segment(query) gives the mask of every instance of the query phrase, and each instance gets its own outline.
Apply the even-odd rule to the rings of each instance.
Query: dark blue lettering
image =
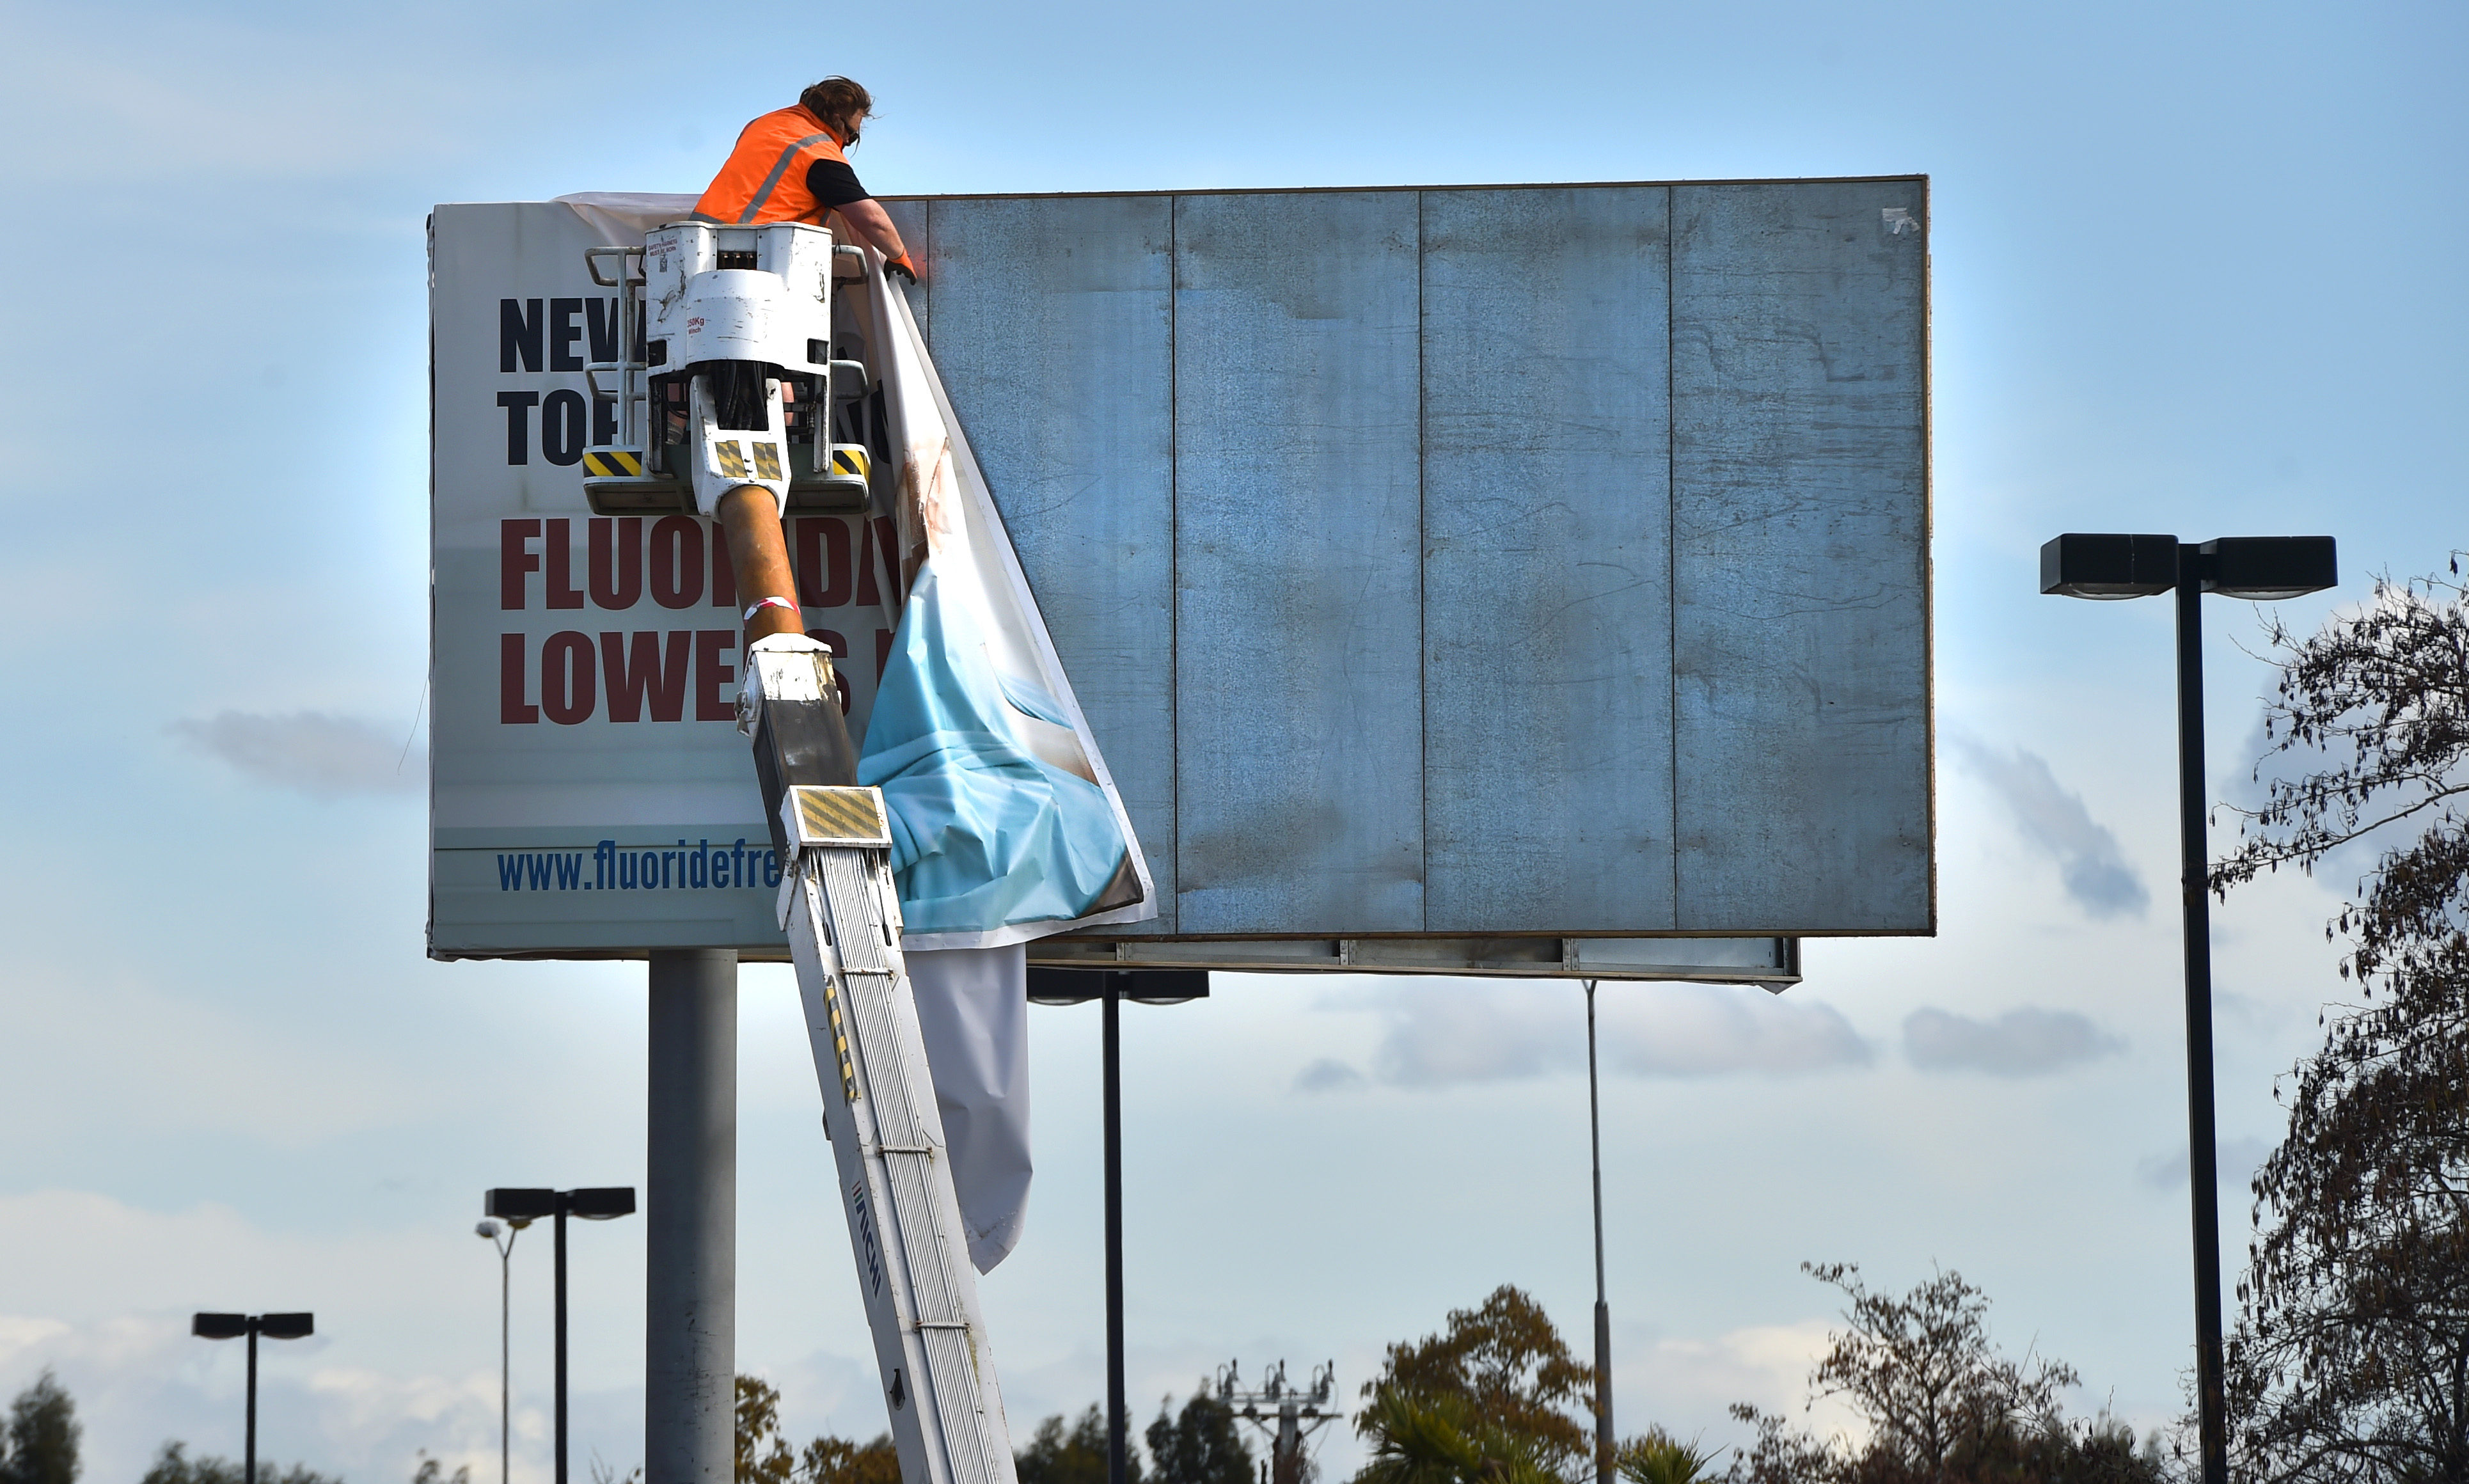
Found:
[[[500,854],[497,858],[501,891],[519,890],[522,871],[523,856]]]
[[[604,364],[617,360],[619,304],[615,298],[595,298],[585,301],[584,307],[588,333],[591,361]]]
[[[518,300],[504,297],[500,305],[500,372],[507,373],[517,372],[519,356],[522,370],[536,373],[542,370],[544,319],[542,299]]]
[[[556,883],[558,890],[576,890],[580,880],[583,856],[578,852],[560,854],[554,857]]]
[[[530,436],[529,426],[529,409],[540,404],[540,393],[531,391],[502,392],[496,395],[496,405],[507,411],[507,463],[511,466],[527,466]]]
[[[550,371],[578,371],[585,368],[581,356],[568,348],[583,338],[585,329],[575,321],[582,313],[584,301],[580,298],[555,298],[550,301],[549,367]]]
[[[542,445],[544,457],[553,465],[564,467],[579,463],[584,450],[586,434],[586,410],[582,395],[569,389],[548,393],[542,406]]]

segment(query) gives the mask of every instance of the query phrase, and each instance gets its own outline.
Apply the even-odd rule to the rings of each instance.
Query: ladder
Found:
[[[874,1340],[904,1484],[1016,1484],[1015,1467],[910,982],[905,971],[888,818],[879,790],[845,785],[855,771],[826,647],[801,635],[758,639],[748,652],[737,723],[750,737],[784,869],[777,911],[792,948],[859,1279]]]

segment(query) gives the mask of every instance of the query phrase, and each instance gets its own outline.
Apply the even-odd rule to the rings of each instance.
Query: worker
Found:
[[[849,79],[834,75],[804,89],[797,104],[761,116],[744,128],[729,156],[695,206],[693,220],[733,225],[789,221],[821,222],[827,212],[841,215],[848,236],[878,250],[886,260],[886,271],[915,284],[916,271],[888,213],[864,190],[843,152],[856,146],[873,106],[867,90]]]

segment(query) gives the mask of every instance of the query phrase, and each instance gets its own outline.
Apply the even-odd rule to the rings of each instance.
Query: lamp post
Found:
[[[2199,1431],[2204,1484],[2227,1484],[2227,1440],[2214,1101],[2202,664],[2202,593],[2208,592],[2263,601],[2293,598],[2332,587],[2337,581],[2336,543],[2332,537],[2246,537],[2189,544],[2170,535],[2065,534],[2046,543],[2041,552],[2042,593],[2096,599],[2133,598],[2175,591],[2181,892],[2191,1195],[2196,1294]]]
[[[1610,1329],[1605,1286],[1595,1000],[1597,980],[1584,980],[1588,1049],[1589,1102],[1595,1273],[1597,1293],[1594,1312],[1597,1479],[1600,1484],[1614,1484],[1616,1443],[1612,1407]]]
[[[528,1226],[530,1218],[508,1218],[500,1241],[501,1228],[496,1220],[485,1219],[476,1224],[475,1234],[490,1242],[501,1258],[501,1484],[510,1484],[510,1253],[519,1231]]]
[[[583,1188],[565,1191],[539,1188],[497,1188],[486,1193],[485,1216],[521,1223],[546,1217],[554,1218],[554,1484],[568,1484],[566,1241],[566,1220],[569,1216],[590,1220],[607,1220],[635,1213],[635,1192],[630,1188]]]
[[[1101,1001],[1101,1076],[1107,1405],[1107,1484],[1127,1484],[1129,1459],[1124,1351],[1120,1055],[1119,1012],[1124,999],[1151,1005],[1181,1004],[1209,997],[1209,973],[1201,970],[1093,970],[1031,967],[1027,975],[1027,996],[1034,1004],[1075,1005],[1094,999]]]
[[[194,1336],[219,1340],[245,1336],[247,1342],[243,1484],[255,1484],[257,1362],[259,1335],[279,1339],[301,1339],[313,1333],[313,1314],[309,1312],[269,1313],[258,1315],[217,1312],[196,1312],[193,1317]]]

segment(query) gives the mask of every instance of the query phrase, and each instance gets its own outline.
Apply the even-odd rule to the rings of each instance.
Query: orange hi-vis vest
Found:
[[[802,105],[794,105],[758,117],[743,129],[730,154],[694,207],[692,220],[736,225],[789,221],[820,221],[822,213],[807,182],[808,170],[819,159],[846,164],[841,144],[832,131]]]

